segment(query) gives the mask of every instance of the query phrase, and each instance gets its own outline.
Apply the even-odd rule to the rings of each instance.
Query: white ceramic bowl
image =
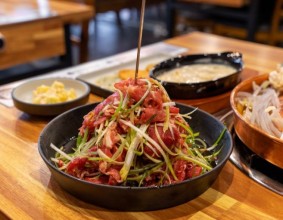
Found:
[[[70,109],[84,104],[88,101],[90,90],[89,86],[85,83],[81,81],[73,79],[67,78],[53,77],[51,78],[37,79],[29,80],[26,82],[13,89],[12,93],[12,97],[15,107],[22,111],[32,115],[53,116],[58,115]],[[44,84],[50,86],[55,80],[62,82],[67,90],[73,88],[76,92],[78,98],[68,101],[59,103],[51,104],[35,104],[32,102],[33,92],[37,87]]]

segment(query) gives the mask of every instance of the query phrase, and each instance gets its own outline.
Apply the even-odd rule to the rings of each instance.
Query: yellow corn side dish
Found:
[[[33,103],[38,104],[52,104],[69,101],[74,99],[77,97],[76,92],[73,88],[69,89],[70,90],[65,89],[65,87],[63,83],[58,81],[54,81],[51,86],[43,85],[38,86],[33,92]]]

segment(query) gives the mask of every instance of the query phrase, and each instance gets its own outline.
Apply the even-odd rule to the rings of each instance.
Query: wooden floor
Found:
[[[125,9],[120,12],[122,24],[118,24],[115,12],[109,12],[97,15],[96,20],[91,21],[89,27],[89,61],[99,59],[125,51],[136,48],[138,43],[139,21],[138,11]],[[165,39],[166,34],[166,10],[165,5],[161,5],[157,6],[153,6],[146,9],[145,15],[142,45],[148,45]],[[33,62],[26,65],[20,65],[16,67],[0,71],[0,85],[6,83],[26,77],[25,73],[30,71],[35,72],[45,66],[50,66],[58,61],[57,57],[56,59],[51,59]],[[73,59],[74,65],[79,64],[79,53],[78,48],[75,44],[72,51],[73,53]],[[79,36],[80,30],[80,26],[71,26],[71,32],[73,36]]]

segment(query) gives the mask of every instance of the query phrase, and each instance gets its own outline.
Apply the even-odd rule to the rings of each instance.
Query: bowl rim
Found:
[[[238,52],[226,51],[228,52],[210,53],[203,53],[182,55],[182,54],[175,57],[170,58],[164,61],[163,61],[156,65],[150,71],[149,76],[162,83],[163,84],[169,85],[188,86],[196,86],[209,84],[213,82],[222,81],[239,74],[243,70],[244,66],[242,58],[242,53]],[[191,64],[182,65],[171,68],[168,70],[172,70],[177,68],[181,66],[184,66],[198,64],[204,64],[206,63],[193,63],[196,61],[200,59],[212,57],[213,58],[218,58],[218,59],[224,56],[226,56],[229,54],[236,54],[238,59],[240,58],[241,59],[241,63],[237,63],[241,66],[237,68],[231,64],[233,61],[231,58],[230,66],[234,67],[236,71],[226,76],[217,78],[218,79],[204,81],[200,82],[193,82],[189,83],[181,82],[175,82],[162,80],[158,79],[154,71],[155,70],[160,66],[168,62],[175,62],[179,60],[179,59],[194,58],[194,59]],[[207,64],[214,64],[214,62],[208,62]]]
[[[90,94],[90,87],[84,82],[72,78],[64,77],[48,77],[50,78],[46,78],[34,79],[24,82],[18,86],[14,88],[13,89],[11,93],[12,99],[15,102],[22,104],[26,106],[31,106],[43,108],[50,107],[57,107],[74,103],[86,97]],[[18,98],[19,97],[14,94],[18,91],[17,90],[22,88],[22,86],[27,86],[25,85],[31,84],[35,82],[44,81],[44,80],[53,81],[57,80],[60,81],[64,81],[63,83],[67,81],[75,83],[79,85],[82,85],[84,89],[83,93],[78,96],[74,99],[68,101],[56,103],[48,104],[38,104],[30,102],[24,101]]]
[[[169,188],[178,185],[186,184],[188,182],[202,178],[203,178],[208,175],[216,169],[219,169],[224,166],[227,161],[229,158],[233,150],[233,143],[232,136],[228,129],[226,129],[226,133],[228,136],[229,141],[230,139],[229,151],[221,161],[209,171],[199,176],[179,182],[172,184],[165,185],[159,186],[141,187],[135,186],[115,186],[104,184],[99,184],[80,179],[70,175],[58,169],[45,155],[41,146],[40,142],[44,132],[48,129],[49,126],[60,117],[64,115],[68,114],[73,111],[75,111],[81,108],[86,108],[93,105],[94,106],[98,105],[101,102],[95,102],[83,106],[79,106],[75,108],[69,110],[57,116],[50,121],[44,128],[41,132],[37,143],[38,145],[38,150],[41,157],[48,166],[57,172],[64,175],[66,177],[71,179],[75,181],[79,181],[80,183],[87,184],[93,186],[100,187],[104,188],[104,187],[113,189],[126,190],[130,189],[133,190],[159,190]],[[214,116],[200,109],[196,110],[199,111],[204,114],[208,115],[210,117],[214,118],[214,120],[218,120]],[[180,105],[186,107],[195,108],[195,107],[176,102],[176,105]],[[225,127],[226,126],[219,121],[223,126],[224,129]]]
[[[244,121],[247,126],[255,130],[260,133],[260,134],[273,140],[283,144],[283,140],[275,136],[268,133],[254,125],[248,122],[239,112],[236,107],[236,99],[235,101],[238,91],[244,91],[239,89],[241,89],[243,85],[249,85],[249,87],[251,83],[257,80],[259,81],[263,80],[261,81],[267,80],[269,75],[268,73],[263,73],[265,74],[260,74],[256,76],[251,77],[243,81],[236,86],[232,91],[230,97],[230,102],[232,109],[234,113],[239,118],[243,121]]]

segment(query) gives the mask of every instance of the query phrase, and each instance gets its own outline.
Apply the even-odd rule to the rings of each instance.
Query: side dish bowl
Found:
[[[72,138],[76,136],[78,132],[78,128],[81,127],[83,116],[93,109],[98,103],[77,107],[58,116],[49,123],[43,130],[40,135],[38,142],[39,153],[49,169],[54,178],[62,188],[76,197],[83,200],[94,204],[103,207],[116,210],[134,211],[153,210],[161,209],[179,205],[197,197],[209,188],[215,180],[231,154],[233,146],[230,133],[226,131],[221,142],[223,146],[219,154],[216,166],[210,171],[200,176],[175,184],[158,187],[136,187],[114,186],[92,183],[80,180],[61,171],[55,166],[51,159],[55,155],[55,151],[50,146],[51,142],[57,146],[61,146],[69,142]],[[208,144],[213,144],[225,127],[221,122],[209,114],[201,110],[197,110],[192,114],[192,118],[189,123],[193,130],[200,133],[200,137],[205,140]],[[185,105],[177,104],[181,113],[191,112],[194,108]],[[76,140],[67,147],[66,151],[71,152]]]
[[[242,82],[237,86],[233,90],[231,94],[230,101],[232,108],[234,112],[234,127],[236,133],[243,143],[255,153],[264,159],[277,166],[283,169],[283,162],[282,158],[283,152],[283,141],[276,137],[272,136],[255,126],[248,122],[240,113],[237,108],[237,102],[236,98],[239,91],[252,92],[252,83],[255,82],[258,84],[260,84],[266,80],[268,80],[268,74],[262,74],[248,79]]]
[[[243,64],[242,55],[237,52],[222,52],[224,53],[199,54],[180,56],[172,58],[160,63],[153,68],[150,72],[150,77],[160,81],[167,91],[169,95],[172,99],[190,99],[203,98],[218,95],[226,92],[233,89],[240,81],[240,74],[243,68]],[[231,74],[227,75],[227,76],[211,80],[200,82],[194,82],[188,83],[184,82],[162,81],[159,79],[159,76],[167,72],[181,67],[188,66],[195,64],[202,64],[200,65],[215,64],[226,65],[234,68],[236,70]]]
[[[78,80],[67,78],[52,77],[52,78],[37,79],[29,80],[26,82],[13,89],[12,93],[12,97],[15,107],[22,111],[32,115],[51,116],[58,115],[70,109],[84,104],[88,101],[90,90],[89,86],[85,83]],[[33,96],[33,92],[38,86],[45,85],[50,86],[55,80],[62,82],[64,85],[65,89],[69,89],[73,88],[78,96],[74,99],[69,101],[51,104],[36,104],[32,102]]]

